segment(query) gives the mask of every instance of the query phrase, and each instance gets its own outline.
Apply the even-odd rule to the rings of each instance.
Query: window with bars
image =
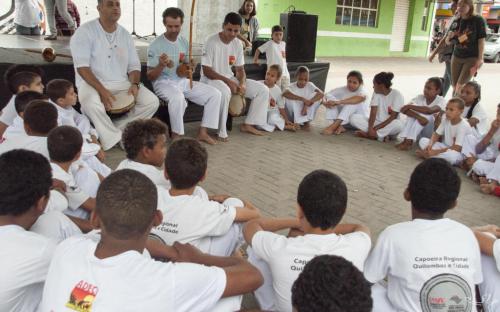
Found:
[[[336,19],[335,23],[341,25],[356,26],[373,27],[377,27],[377,22],[378,4],[379,0],[337,0],[337,4]]]

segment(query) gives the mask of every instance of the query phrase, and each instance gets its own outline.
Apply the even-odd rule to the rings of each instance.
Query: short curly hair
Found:
[[[461,181],[455,169],[445,160],[437,158],[431,158],[422,162],[416,167],[411,175],[408,187],[408,191],[410,195],[413,209],[435,215],[439,215],[443,214],[448,210],[454,207],[460,191]]]
[[[153,149],[158,140],[158,136],[163,135],[167,135],[167,126],[162,121],[152,118],[154,119],[140,119],[128,123],[122,134],[122,142],[128,159],[132,160],[136,159],[140,151],[145,147]]]
[[[35,152],[26,150],[19,149],[6,152],[0,156],[0,215],[10,215],[15,216],[22,215],[35,205],[38,200],[43,196],[48,196],[50,188],[52,184],[51,169],[49,162],[44,156]]]
[[[368,312],[372,310],[371,286],[360,271],[350,262],[339,256],[326,255],[316,257],[306,264],[302,272],[292,286],[292,304],[297,312],[330,311],[328,312]]]
[[[28,125],[30,129],[38,134],[43,135],[47,135],[53,129],[57,127],[58,112],[54,105],[47,101],[43,100],[32,100],[26,107],[24,111],[24,124]]]

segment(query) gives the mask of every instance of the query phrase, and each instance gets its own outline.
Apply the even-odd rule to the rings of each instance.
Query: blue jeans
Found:
[[[38,26],[32,27],[27,27],[17,24],[15,24],[16,28],[16,34],[21,35],[40,35],[40,29]]]

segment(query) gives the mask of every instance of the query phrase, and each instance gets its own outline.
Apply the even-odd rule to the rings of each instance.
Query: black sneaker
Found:
[[[44,36],[44,40],[57,40],[57,35],[53,34],[49,35],[45,37]]]

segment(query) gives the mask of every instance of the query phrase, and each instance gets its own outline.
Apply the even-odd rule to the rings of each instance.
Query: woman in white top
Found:
[[[350,118],[354,113],[363,114],[368,118],[368,111],[367,94],[363,87],[363,78],[360,72],[355,70],[348,73],[346,86],[336,88],[327,93],[323,105],[327,108],[326,113],[326,119],[332,122],[331,125],[323,130],[321,134],[329,135],[334,134],[338,135],[346,131],[343,125],[348,124]]]
[[[474,81],[470,81],[464,85],[460,93],[460,97],[465,101],[465,107],[461,117],[465,118],[473,129],[473,133],[478,137],[483,136],[487,133],[489,125],[487,115],[485,111],[480,102],[481,98],[481,87],[478,83]]]

